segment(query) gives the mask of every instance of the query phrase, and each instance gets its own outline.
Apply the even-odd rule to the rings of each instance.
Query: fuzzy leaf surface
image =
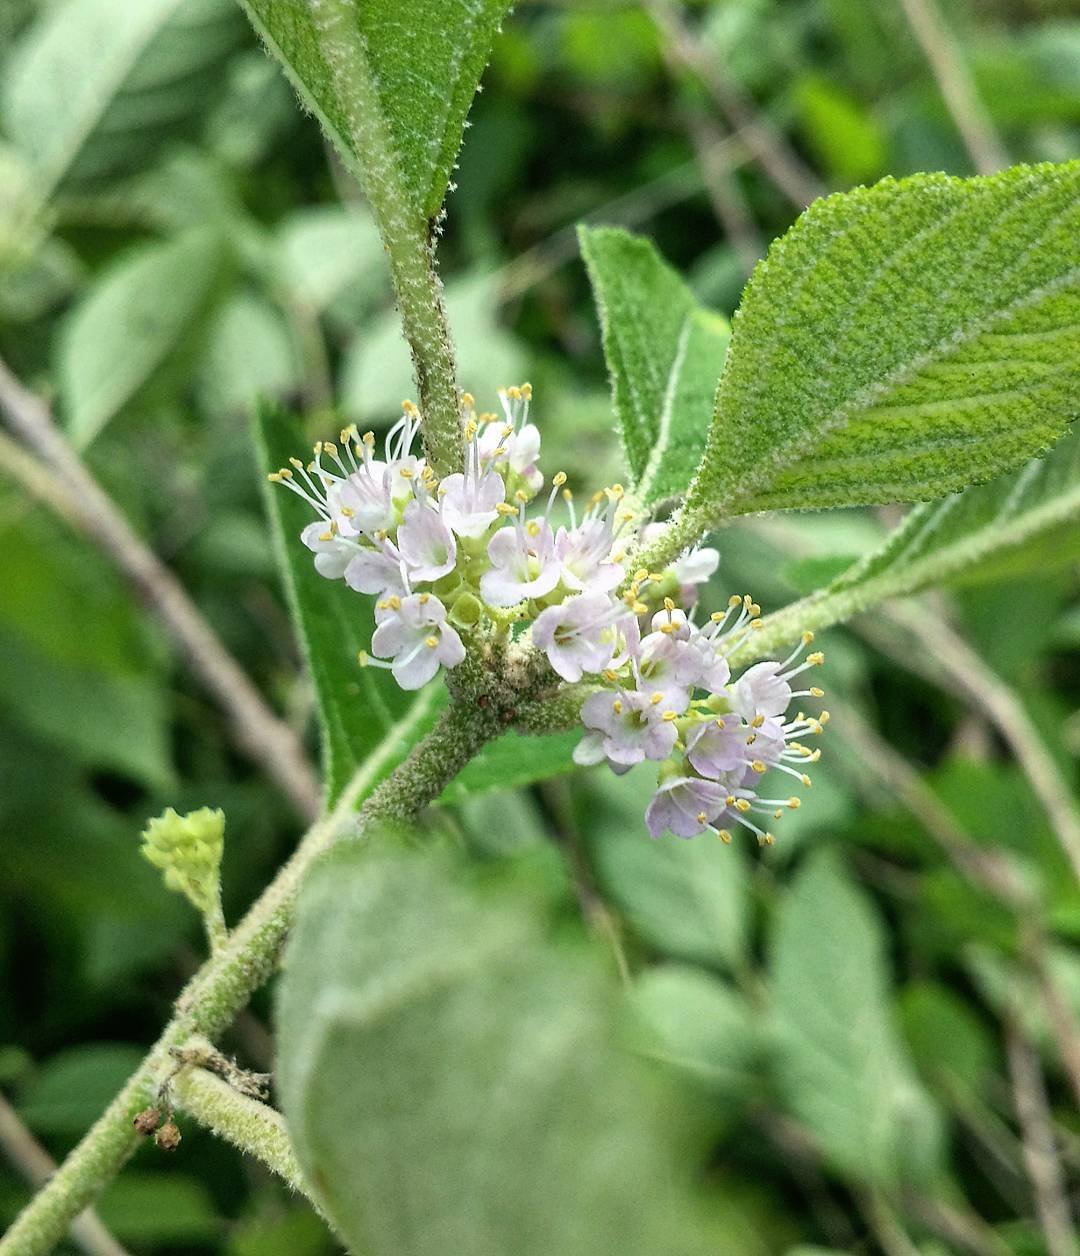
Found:
[[[910,1179],[933,1180],[941,1158],[940,1115],[917,1080],[890,1018],[883,927],[862,894],[849,882],[831,851],[814,855],[799,874],[777,917],[770,964],[777,1048],[773,1067],[789,1108],[817,1138],[826,1156],[839,1170],[871,1185],[893,1186]]]
[[[645,506],[682,497],[701,459],[731,329],[726,319],[701,306],[679,276],[666,264],[649,241],[616,228],[589,228],[579,227],[579,239],[601,321],[604,347],[624,452],[636,495]]]
[[[1080,385],[1080,162],[1014,168],[993,176],[964,179],[932,174],[884,182],[818,201],[772,249],[754,273],[738,312],[703,465],[691,489],[688,509],[703,522],[749,511],[927,500],[991,478],[1055,443],[1078,412]]]
[[[351,147],[348,103],[338,98],[306,0],[243,0],[246,10],[272,53],[280,60],[306,103],[316,112],[334,142],[350,162],[362,165],[370,159],[396,162],[414,211],[426,219],[439,213],[462,138],[466,117],[500,23],[509,8],[509,0],[412,0],[405,10],[398,0],[352,0],[351,7],[370,75],[394,150],[389,154],[360,153]]]
[[[313,871],[302,894],[278,1008],[280,1093],[297,1155],[347,1245],[370,1256],[441,1256],[452,1251],[475,1256],[646,1256],[691,1256],[704,1248],[692,1235],[693,1198],[685,1180],[691,1170],[678,1096],[619,1040],[621,990],[604,957],[578,933],[550,934],[550,888],[524,873],[486,872],[436,850],[382,855],[354,846],[340,849]]]

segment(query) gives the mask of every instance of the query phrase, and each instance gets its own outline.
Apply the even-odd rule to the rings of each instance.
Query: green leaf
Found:
[[[777,1047],[773,1067],[788,1106],[816,1137],[827,1159],[841,1172],[873,1185],[892,1187],[906,1180],[932,1181],[939,1170],[941,1151],[940,1115],[916,1079],[890,1019],[883,929],[865,898],[848,880],[831,851],[814,855],[800,872],[778,914],[770,964]]]
[[[398,0],[344,0],[362,45],[364,62],[390,139],[391,152],[384,157],[395,163],[414,212],[426,220],[440,210],[461,141],[466,117],[499,24],[509,8],[509,0],[413,0],[404,21]],[[384,156],[352,149],[349,123],[350,103],[339,99],[305,0],[243,0],[244,6],[270,51],[282,62],[289,77],[346,159],[360,166]]]
[[[603,895],[623,914],[629,927],[645,942],[666,956],[707,964],[738,968],[745,962],[749,929],[749,874],[739,849],[708,840],[689,842],[648,839],[642,816],[655,788],[656,775],[652,765],[644,765],[615,780],[606,774],[594,776],[581,819]]]
[[[99,556],[80,545],[40,545],[40,530],[48,526],[39,520],[0,531],[0,683],[0,711],[13,717],[20,726],[92,767],[109,769],[151,786],[167,788],[174,784],[169,739],[169,713],[163,676],[137,617],[135,601],[115,573]]]
[[[758,1067],[761,1050],[760,1037],[749,1005],[730,986],[697,969],[671,964],[648,969],[636,984],[633,997],[652,1035],[642,1047],[646,1054],[680,1071],[729,1107],[759,1092],[761,1081]]]
[[[271,302],[250,292],[241,291],[230,297],[219,310],[207,338],[207,347],[199,367],[200,399],[209,411],[220,414],[245,414],[260,400],[286,398],[301,388],[301,370],[289,329],[283,316]]]
[[[224,244],[216,229],[199,227],[168,241],[141,246],[127,254],[103,274],[70,316],[61,338],[57,367],[69,434],[74,444],[85,448],[116,413],[136,396],[180,349],[185,348],[221,290],[226,254]]]
[[[362,762],[388,739],[398,739],[398,747],[385,763],[382,774],[387,774],[431,725],[444,698],[443,688],[434,683],[418,693],[401,691],[387,669],[358,666],[358,651],[368,649],[374,626],[374,599],[358,594],[339,580],[329,580],[316,573],[310,551],[300,542],[300,533],[314,515],[298,497],[279,485],[264,482],[266,506],[288,600],[317,699],[328,801],[331,806]],[[273,470],[286,464],[290,456],[302,455],[308,443],[298,423],[280,409],[264,405],[255,412],[254,431],[259,466]]]
[[[1054,444],[1077,413],[1080,367],[1080,162],[1014,168],[995,176],[966,179],[926,174],[898,182],[893,179],[818,201],[772,249],[753,275],[738,313],[702,468],[690,491],[687,513],[703,527],[723,516],[759,510],[925,500],[989,479]]]
[[[224,1223],[206,1186],[199,1180],[174,1173],[132,1172],[128,1171],[108,1186],[96,1206],[102,1221],[117,1238],[134,1245],[181,1246],[196,1244],[200,1246],[220,1235],[224,1229]]]
[[[545,735],[526,735],[507,733],[487,745],[445,789],[439,800],[443,803],[454,803],[467,796],[498,790],[514,789],[575,770],[573,751],[581,736],[577,729],[569,732]]]
[[[335,206],[319,206],[294,212],[283,221],[275,236],[275,267],[279,280],[291,298],[307,310],[321,314],[346,288],[362,283],[381,298],[387,285],[385,258],[375,223],[370,216],[355,209]]]
[[[907,595],[943,582],[971,583],[1033,573],[1075,560],[1080,550],[1080,429],[1073,431],[1044,457],[1031,460],[1022,470],[935,502],[917,506],[879,549],[853,565],[829,586],[824,595],[858,599],[859,609],[890,597]]]
[[[370,1256],[507,1256],[602,1256],[689,1255],[703,1249],[693,1237],[685,1106],[659,1075],[620,1044],[621,990],[611,966],[581,935],[562,928],[554,939],[547,921],[549,891],[513,872],[484,870],[436,851],[376,856],[354,845],[342,848],[313,870],[302,893],[278,1005],[280,1094],[297,1156],[347,1245]]]
[[[45,7],[9,61],[10,70],[4,82],[0,110],[6,133],[33,162],[43,192],[59,185],[72,187],[137,170],[158,154],[163,139],[202,115],[209,95],[219,85],[223,63],[244,36],[243,23],[229,0],[110,0],[63,0]]]
[[[73,1047],[52,1057],[35,1074],[22,1093],[18,1107],[21,1117],[34,1132],[47,1135],[80,1136],[93,1123],[141,1062],[143,1053],[134,1045],[98,1043]]]
[[[611,378],[614,405],[635,493],[645,505],[682,497],[700,461],[731,329],[724,318],[698,305],[691,291],[657,253],[649,241],[615,228],[581,228],[578,236],[601,320],[605,353]]]

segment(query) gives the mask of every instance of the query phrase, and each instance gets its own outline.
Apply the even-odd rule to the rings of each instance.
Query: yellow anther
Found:
[[[617,699],[612,704],[613,712],[617,715],[622,714],[623,706],[621,700]]]
[[[807,662],[812,665],[817,666],[824,663],[824,656],[823,652],[815,652],[807,656]]]
[[[317,455],[315,456],[321,455],[323,448],[323,442],[319,441],[313,446],[313,452]]]
[[[753,617],[759,617],[761,614],[761,606],[756,603],[752,603],[748,608],[749,614]]]
[[[757,630],[763,629],[765,626],[764,619],[756,618],[751,620],[749,627],[752,629]]]
[[[765,716],[759,712],[750,723],[752,728],[759,729],[765,724]]]
[[[742,598],[738,595],[732,595],[729,599],[728,605],[731,609],[741,604]]]
[[[332,531],[328,531],[319,535],[318,540],[321,542],[328,542],[332,540],[334,535]]]
[[[754,760],[751,764],[751,768],[755,773],[762,774],[766,772],[767,770],[766,764],[760,760]]]
[[[286,468],[280,468],[279,475],[284,479],[289,479],[293,478],[293,473],[290,469]]]
[[[746,745],[748,746],[752,745],[756,742],[757,738],[757,733],[751,733],[746,739]]]
[[[521,387],[521,396],[526,400],[531,400],[532,396],[532,384],[526,381]]]
[[[658,705],[663,699],[663,692],[654,692],[651,697],[650,700],[651,705]]]
[[[727,807],[731,807],[735,805],[736,800],[734,795],[729,795],[726,797],[725,804]]]
[[[375,442],[375,437],[374,432],[369,430],[363,434],[362,439],[365,445],[372,446]]]
[[[430,599],[431,595],[425,592],[420,594],[418,599],[420,605],[426,605]]]
[[[506,394],[510,400],[520,400],[522,395],[520,387],[516,386],[512,386],[506,389]]]
[[[801,807],[801,799],[793,795],[787,802],[788,809],[796,810]]]
[[[398,470],[398,474],[404,479],[409,480],[414,477],[414,472],[409,468],[403,467]]]
[[[766,832],[760,840],[762,845],[767,846],[772,846],[775,842],[775,837],[771,832]]]
[[[773,812],[773,818],[778,820],[783,817],[783,811],[779,809]]]
[[[528,494],[522,489],[518,489],[514,495],[516,500],[520,503],[527,503],[529,499]]]
[[[622,498],[625,492],[624,486],[620,483],[616,483],[611,486],[609,492],[610,498],[617,500]]]
[[[828,723],[831,717],[829,710],[823,710],[820,714],[818,724],[824,725]]]
[[[496,505],[497,513],[505,517],[514,516],[518,514],[518,510],[511,504],[505,502],[501,502]]]
[[[618,678],[616,672],[610,668],[603,670],[602,677],[610,683],[616,682]]]
[[[294,457],[290,457],[289,460],[290,465],[298,469],[302,468],[303,464],[300,459]]]
[[[696,818],[698,823],[702,825],[705,825],[707,821],[707,813],[703,811],[698,813]]]
[[[721,612],[713,612],[710,617],[711,621],[715,623],[720,623],[727,617]]]
[[[340,511],[341,515],[350,519],[355,516],[355,511],[351,508],[347,506],[341,506]]]
[[[462,405],[468,409],[473,409],[475,406],[475,399],[472,394],[468,392],[464,392],[462,395]]]
[[[734,805],[739,812],[745,814],[751,810],[751,803],[746,799],[741,798],[736,800]]]
[[[669,613],[669,614],[675,610],[675,603],[671,597],[664,597],[664,607]]]
[[[526,532],[530,537],[535,538],[541,532],[540,523],[534,520],[529,522],[526,528]]]
[[[801,637],[802,643],[805,647],[809,645],[814,641],[814,633],[811,631],[804,631]]]
[[[819,687],[811,687],[809,691],[810,695],[816,698],[820,698],[824,696],[824,690]]]
[[[723,717],[717,717],[715,722],[718,729],[722,730],[726,727]]]
[[[678,713],[673,710],[668,710],[662,713],[662,721],[669,723],[674,722],[678,717]]]
[[[559,471],[553,477],[552,482],[554,487],[561,487],[567,482],[567,476],[565,472]]]
[[[426,647],[432,649],[437,648],[439,643],[437,636],[432,635],[425,638],[425,642],[424,643]]]
[[[732,840],[732,835],[730,831],[726,829],[721,829],[717,831],[717,835],[724,844],[731,844]]]
[[[648,606],[637,600],[632,607],[633,612],[637,615],[641,615],[648,612]]]
[[[267,474],[267,480],[273,483],[280,482],[283,478],[280,472],[273,472]]]
[[[338,452],[337,446],[333,443],[328,441],[324,443],[323,448],[329,457],[336,457]]]
[[[401,605],[401,600],[399,596],[395,594],[391,594],[386,600],[390,609],[399,610]]]
[[[639,584],[645,582],[649,579],[649,574],[646,568],[640,568],[634,573],[633,578],[635,582]]]
[[[802,784],[806,787],[810,787],[812,784],[811,778],[807,774],[803,774],[801,778]]]
[[[675,632],[678,626],[673,622],[670,622],[661,624],[659,630],[664,634],[669,635]]]
[[[357,662],[361,667],[365,667],[369,664],[370,658],[366,650],[360,650],[357,655]]]
[[[563,500],[569,503],[573,498],[573,492],[569,489],[563,489],[562,496]]]

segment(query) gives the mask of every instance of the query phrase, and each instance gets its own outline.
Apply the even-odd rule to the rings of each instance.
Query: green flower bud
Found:
[[[479,622],[483,611],[483,605],[478,597],[470,592],[466,592],[457,598],[450,609],[448,617],[450,622],[456,627],[465,628],[471,628]]]
[[[223,851],[225,819],[222,811],[205,807],[181,817],[172,807],[149,822],[142,835],[142,853],[153,865],[161,870],[166,887],[185,895],[206,918],[220,913],[220,867]]]

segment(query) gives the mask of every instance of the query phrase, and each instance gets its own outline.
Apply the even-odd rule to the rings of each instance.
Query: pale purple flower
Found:
[[[652,837],[659,838],[667,829],[680,838],[691,838],[701,833],[724,811],[728,794],[726,789],[717,783],[688,776],[670,777],[660,784],[646,811],[646,824]]]
[[[409,570],[410,578],[416,581],[436,581],[454,569],[457,553],[457,546],[453,534],[436,509],[425,500],[415,499],[406,507],[403,522],[397,532],[397,547]]]
[[[732,695],[734,708],[749,724],[758,714],[768,719],[776,719],[786,711],[792,696],[791,688],[781,674],[782,663],[767,661],[753,665],[742,674],[732,687]]]
[[[497,506],[505,499],[505,486],[501,476],[492,469],[479,474],[471,470],[465,473],[456,473],[442,479],[439,492],[439,509],[444,522],[459,536],[474,538],[482,535],[498,517]]]
[[[687,709],[701,669],[699,653],[689,643],[676,635],[655,631],[642,638],[636,654],[638,687],[653,700],[659,695],[658,703],[665,709],[672,709],[681,714]]]
[[[645,695],[637,691],[618,690],[613,695],[609,690],[592,694],[582,706],[582,720],[593,736],[587,734],[580,757],[574,752],[578,762],[597,762],[597,748],[612,765],[628,767],[647,759],[662,760],[670,754],[678,736],[674,721]]]
[[[558,585],[560,570],[554,551],[554,540],[549,523],[545,520],[533,520],[526,524],[519,518],[513,525],[502,528],[491,539],[487,551],[491,567],[481,578],[481,594],[487,603],[496,607],[508,607],[527,599],[543,597]]]
[[[753,745],[748,744],[748,735],[753,736],[746,724],[734,712],[723,716],[708,718],[693,726],[686,738],[687,758],[695,770],[702,776],[728,784],[741,783],[750,762],[758,756]]]
[[[344,572],[346,585],[358,592],[377,595],[382,599],[393,593],[403,597],[407,592],[401,569],[401,557],[390,541],[384,541],[381,549],[361,548]]]
[[[717,550],[707,547],[699,547],[689,551],[673,564],[673,572],[680,585],[680,600],[685,605],[693,605],[698,601],[697,586],[708,581],[718,568],[719,562],[719,554]]]
[[[305,527],[300,534],[301,542],[315,554],[314,564],[318,573],[328,579],[340,579],[357,556],[359,548],[356,542],[342,537],[323,520],[316,520]]]
[[[440,600],[432,594],[412,594],[404,599],[394,597],[379,605],[377,616],[379,623],[372,637],[371,648],[373,654],[382,659],[392,659],[391,672],[403,690],[417,690],[433,678],[441,665],[452,669],[466,657],[464,647],[455,629],[446,622],[446,610]]]
[[[624,567],[611,559],[613,537],[610,521],[592,517],[570,531],[560,526],[554,547],[561,567],[561,580],[565,587],[575,592],[607,592],[616,588],[623,581]]]
[[[611,663],[616,642],[616,622],[627,617],[626,607],[604,594],[578,595],[542,611],[532,625],[532,638],[535,645],[546,652],[550,665],[562,679],[570,683],[580,681],[584,673],[599,673]]]

